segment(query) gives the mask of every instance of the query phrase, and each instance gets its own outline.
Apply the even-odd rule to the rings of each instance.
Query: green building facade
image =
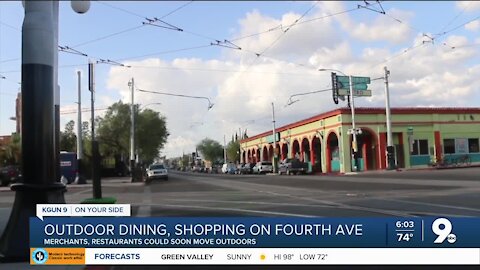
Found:
[[[280,159],[296,157],[305,162],[309,163],[313,172],[321,172],[325,173],[376,170],[386,169],[386,147],[387,137],[385,108],[355,108],[355,126],[361,130],[361,134],[357,134],[358,162],[354,165],[352,154],[352,137],[348,130],[352,128],[351,113],[350,108],[341,108],[314,116],[306,119],[277,128],[276,153]],[[471,164],[480,163],[479,141],[480,137],[480,108],[432,108],[416,107],[414,108],[392,108],[391,112],[393,145],[395,150],[395,163],[397,168],[427,168],[433,163],[463,161],[469,160]],[[241,162],[254,162],[272,160],[275,154],[272,130],[241,140]]]

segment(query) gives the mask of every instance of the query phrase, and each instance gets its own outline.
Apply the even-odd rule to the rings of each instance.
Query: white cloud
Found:
[[[332,48],[341,40],[334,26],[331,18],[310,22],[291,25],[302,15],[290,12],[285,14],[280,19],[272,18],[255,10],[247,13],[245,17],[238,22],[241,29],[232,39],[236,45],[240,46],[244,51],[244,55],[236,51],[230,53],[230,56],[242,57],[246,63],[250,63],[255,57],[255,53],[265,53],[262,55],[285,60],[306,60],[311,52],[320,47],[327,47]],[[238,38],[257,33],[265,32],[267,30],[272,30],[266,33],[248,38],[236,40]],[[323,14],[318,12],[304,18],[299,23],[313,17],[317,17]]]
[[[480,2],[476,1],[457,1],[456,4],[457,8],[463,10],[465,9],[465,11],[470,12],[480,10]]]
[[[440,44],[424,43],[427,39],[419,32],[416,37],[406,24],[414,15],[409,12],[392,9],[387,12],[406,23],[401,24],[382,15],[372,16],[372,21],[356,22],[347,14],[313,23],[306,23],[291,28],[264,57],[256,58],[251,52],[265,49],[280,35],[278,30],[233,42],[249,52],[241,52],[228,49],[217,59],[177,58],[170,61],[154,58],[126,63],[133,68],[111,67],[107,84],[110,91],[117,91],[124,101],[130,101],[130,92],[126,83],[133,76],[138,88],[179,94],[209,97],[215,105],[208,112],[206,100],[175,97],[136,92],[136,102],[143,104],[158,102],[163,104],[153,108],[166,116],[170,137],[163,153],[172,156],[191,151],[202,138],[209,137],[223,143],[224,134],[228,139],[236,132],[247,129],[250,136],[271,129],[272,101],[275,105],[277,127],[345,105],[345,101],[338,105],[333,104],[330,91],[294,97],[298,102],[285,106],[291,95],[331,88],[330,72],[318,72],[318,68],[336,68],[348,74],[381,79],[373,81],[370,87],[374,94],[371,98],[357,98],[356,106],[384,106],[383,66],[387,66],[391,72],[390,80],[391,106],[475,106],[478,102],[479,89],[475,87],[475,78],[480,77],[480,66],[473,60],[479,55],[475,47],[460,47],[469,43],[465,36],[449,36],[444,42],[450,46],[459,47],[455,49]],[[239,28],[230,31],[237,34],[233,38],[287,25],[301,15],[289,12],[276,19],[253,10],[238,22]],[[345,9],[342,2],[321,2],[316,10],[306,19],[334,13]],[[385,41],[396,46],[388,47],[379,45],[377,41]],[[336,28],[335,18],[344,30]],[[349,35],[354,36],[354,40],[344,39]],[[301,67],[298,63],[307,64]]]
[[[341,18],[336,18],[342,27],[343,30],[347,32],[353,37],[361,41],[367,42],[378,41],[384,41],[395,44],[403,43],[411,39],[414,34],[408,25],[408,21],[413,17],[413,13],[399,10],[397,9],[390,9],[385,12],[389,15],[380,15],[368,22],[355,21],[349,17],[345,16]],[[397,18],[400,22],[396,20]]]
[[[473,21],[465,25],[465,29],[469,30],[470,31],[478,31],[480,28],[480,20],[476,20],[474,21]]]

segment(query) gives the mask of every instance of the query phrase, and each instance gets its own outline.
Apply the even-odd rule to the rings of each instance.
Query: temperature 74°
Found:
[[[397,233],[398,241],[399,242],[406,241],[408,242],[412,237],[413,239],[414,234],[412,233]]]

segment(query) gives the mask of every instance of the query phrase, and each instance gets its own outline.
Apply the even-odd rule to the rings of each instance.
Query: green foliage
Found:
[[[223,149],[222,145],[218,142],[208,138],[204,138],[197,146],[198,151],[200,151],[205,159],[206,160],[214,162],[218,160],[218,159],[222,159],[223,153]]]
[[[21,160],[21,139],[20,135],[16,133],[12,133],[11,137],[11,141],[6,145],[0,148],[0,165],[19,164],[20,164]]]
[[[77,137],[75,133],[74,132],[75,126],[75,122],[72,120],[66,124],[64,132],[60,132],[60,149],[61,151],[74,152],[76,151],[76,145]]]
[[[83,204],[115,204],[117,200],[116,198],[112,197],[104,197],[102,198],[91,198],[85,199],[80,203]]]
[[[227,159],[232,162],[234,162],[239,161],[240,153],[239,155],[240,148],[240,144],[238,140],[234,140],[230,142],[229,142],[226,148],[227,155]]]
[[[131,124],[130,117],[130,105],[119,101],[108,108],[107,112],[104,117],[96,119],[96,125],[97,126],[96,136],[100,144],[100,152],[102,156],[109,156],[122,155],[128,158],[130,147],[130,128]],[[146,109],[139,112],[137,104],[134,108],[135,116],[135,142],[140,158],[143,162],[150,163],[158,156],[159,150],[163,148],[169,134],[166,127],[166,118],[153,110]]]

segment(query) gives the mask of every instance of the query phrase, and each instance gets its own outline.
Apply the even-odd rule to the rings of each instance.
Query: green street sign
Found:
[[[352,76],[352,86],[354,90],[367,90],[368,88],[367,84],[370,84],[370,77],[358,77]],[[349,91],[349,76],[337,76],[338,88],[341,89],[348,89]]]
[[[352,82],[355,84],[360,83],[366,84],[370,84],[370,77],[357,77],[353,76],[352,78]]]
[[[356,83],[358,84],[353,84],[354,91],[355,90],[366,90],[368,89],[368,85],[366,84],[360,84]],[[349,89],[349,84],[348,82],[344,84],[340,82],[338,84],[338,88],[341,89]]]
[[[273,143],[273,135],[270,135],[266,137],[267,144],[268,143]],[[275,137],[276,140],[274,141],[279,142],[280,140],[280,133],[278,132],[277,131],[275,135],[276,139]]]

